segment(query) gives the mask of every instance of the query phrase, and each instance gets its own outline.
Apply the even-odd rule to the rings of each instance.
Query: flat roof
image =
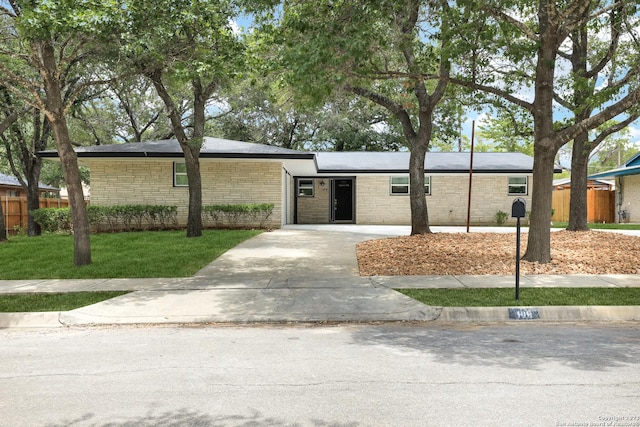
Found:
[[[349,172],[370,173],[408,173],[410,152],[322,152],[315,155],[319,173],[345,173]],[[533,169],[533,158],[523,153],[482,152],[473,154],[473,171],[481,173],[531,173]],[[425,159],[425,172],[436,173],[468,173],[470,165],[470,152],[427,152]]]
[[[205,137],[199,158],[286,158],[313,159],[314,154],[274,146],[215,138]],[[79,158],[118,157],[183,157],[183,152],[176,138],[147,142],[116,144],[80,147],[74,148]],[[41,157],[52,158],[59,157],[56,150],[41,151]]]

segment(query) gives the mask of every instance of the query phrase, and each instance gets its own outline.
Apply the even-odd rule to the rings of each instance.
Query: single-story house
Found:
[[[284,224],[303,223],[410,224],[408,152],[304,152],[265,145],[205,137],[200,158],[204,204],[273,203],[275,207],[269,225],[276,228]],[[186,221],[188,199],[186,170],[181,149],[175,139],[149,142],[108,145],[75,148],[80,164],[89,168],[91,176],[91,203],[95,205],[140,204],[178,205],[180,221]],[[473,224],[494,224],[497,211],[509,212],[514,199],[521,196],[530,207],[533,159],[523,153],[476,153],[474,157],[470,219]],[[470,154],[431,152],[425,158],[425,191],[431,224],[465,224],[467,216]],[[41,153],[44,158],[57,158],[55,150]]]
[[[604,178],[615,179],[616,195],[617,218],[618,222],[625,222],[640,223],[640,153],[637,153],[626,162],[622,167],[603,172],[597,173],[589,176],[588,179],[600,179]]]
[[[0,173],[0,196],[21,198],[26,197],[26,193],[17,178],[13,176]],[[52,193],[59,193],[61,189],[40,183],[39,188],[41,196],[48,195]]]

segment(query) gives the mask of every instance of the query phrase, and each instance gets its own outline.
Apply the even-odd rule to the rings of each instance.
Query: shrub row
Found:
[[[168,229],[177,227],[177,207],[160,205],[131,205],[101,206],[91,205],[87,207],[90,226],[94,231],[127,231],[153,229]],[[274,204],[257,204],[211,205],[203,206],[202,211],[203,224],[207,226],[235,228],[241,226],[258,225],[261,229],[265,226],[274,209]],[[42,208],[31,211],[34,221],[38,223],[44,232],[72,232],[72,223],[70,208]]]
[[[258,224],[259,228],[264,228],[274,209],[274,204],[266,203],[261,204],[243,204],[221,205],[207,205],[202,207],[202,218],[204,224],[216,227],[226,227],[235,228],[241,225],[253,225]]]
[[[119,231],[123,230],[130,231],[135,230],[176,228],[177,224],[177,206],[151,205],[134,205],[100,206],[92,205],[87,207],[87,211],[90,227],[96,231]],[[72,222],[70,208],[41,208],[30,212],[34,219],[46,232],[70,232],[72,228]]]

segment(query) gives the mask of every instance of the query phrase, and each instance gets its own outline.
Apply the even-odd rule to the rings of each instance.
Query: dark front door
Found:
[[[354,182],[352,178],[346,178],[342,179],[336,179],[332,180],[332,198],[333,202],[332,221],[353,222],[354,218]]]

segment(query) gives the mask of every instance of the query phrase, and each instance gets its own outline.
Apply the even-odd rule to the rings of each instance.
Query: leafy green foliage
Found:
[[[222,227],[226,226],[232,228],[237,228],[240,224],[245,225],[252,225],[257,224],[260,228],[264,227],[274,208],[274,204],[270,203],[264,203],[262,204],[239,204],[211,205],[203,206],[202,213],[203,221],[210,221],[214,227]]]
[[[95,231],[119,231],[124,230],[128,231],[152,229],[169,229],[177,227],[177,206],[153,205],[128,205],[106,206],[89,205],[87,209],[90,225]],[[31,212],[36,222],[41,225],[43,231],[52,233],[71,232],[73,228],[69,208],[41,208]]]

